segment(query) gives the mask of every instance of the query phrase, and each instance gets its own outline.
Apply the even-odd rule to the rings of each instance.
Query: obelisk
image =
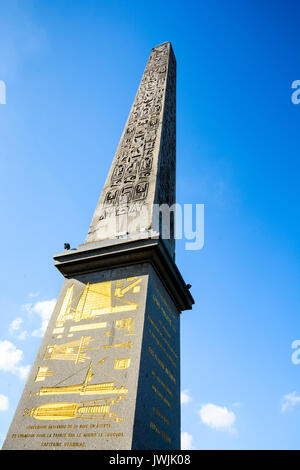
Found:
[[[180,312],[191,308],[194,301],[175,263],[174,222],[172,215],[166,220],[161,217],[158,208],[164,206],[171,207],[175,202],[176,132],[176,63],[171,44],[167,41],[152,50],[92,220],[86,241],[76,249],[68,250],[54,256],[55,265],[64,276],[65,280],[2,449],[74,450],[79,449],[131,450],[180,449]]]

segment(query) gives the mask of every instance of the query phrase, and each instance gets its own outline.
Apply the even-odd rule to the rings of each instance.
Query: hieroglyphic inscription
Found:
[[[163,106],[163,99],[165,94],[168,59],[168,44],[159,48],[155,48],[151,53],[139,88],[121,141],[114,162],[110,182],[104,197],[105,206],[115,205],[117,210],[120,205],[123,210],[126,205],[130,204],[133,210],[134,205],[129,203],[137,201],[144,201],[147,197],[149,185],[149,178],[153,170],[154,149],[157,139],[159,139],[158,128],[162,120]]]
[[[124,214],[134,216],[140,213],[144,204],[165,203],[172,205],[175,201],[175,172],[176,150],[176,62],[170,43],[165,43],[153,49],[148,61],[137,93],[107,179],[90,227],[86,242],[90,242],[116,235],[100,229],[106,226],[106,220],[113,216],[120,216]],[[145,220],[144,228],[150,228],[151,220]],[[171,226],[171,237],[173,237],[174,227]],[[174,250],[173,244],[171,248],[173,256]]]

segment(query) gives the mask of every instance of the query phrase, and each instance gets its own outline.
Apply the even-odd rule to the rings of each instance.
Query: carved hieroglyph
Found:
[[[159,224],[153,224],[153,204],[167,204],[171,207],[175,202],[176,129],[176,63],[173,51],[170,43],[165,43],[152,50],[126,124],[109,173],[94,214],[87,238],[86,243],[94,242],[106,239],[113,239],[120,234],[132,236],[154,230],[161,231]],[[170,230],[171,240],[167,242],[171,255],[174,256],[174,226],[172,218]]]

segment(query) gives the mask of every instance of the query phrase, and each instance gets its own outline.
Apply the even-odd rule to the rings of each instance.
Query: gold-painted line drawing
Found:
[[[86,359],[90,359],[86,353],[86,346],[90,344],[94,340],[89,336],[83,336],[79,339],[70,342],[57,345],[57,344],[48,345],[45,353],[43,359],[46,360],[65,360],[72,361],[76,364],[85,362]]]
[[[127,330],[129,333],[124,336],[126,336],[135,335],[134,330],[134,319],[130,317],[128,318],[127,318],[115,320],[114,324],[114,328],[116,329],[123,330]]]
[[[100,349],[120,348],[131,348],[133,344],[133,342],[131,341],[127,342],[123,342],[118,344],[107,345],[97,347]],[[91,349],[93,348],[88,348]]]
[[[137,279],[131,284],[123,288],[122,289],[123,281],[124,280],[120,280],[116,287],[114,295],[117,297],[121,297],[125,295],[128,291],[132,289],[134,294],[140,292],[140,287],[141,286],[137,285],[141,283],[141,279]],[[134,278],[127,278],[127,281],[130,281],[136,279],[136,277],[132,277]]]
[[[128,394],[128,388],[123,385],[122,383],[120,387],[115,386],[115,382],[106,382],[94,384],[88,384],[95,375],[92,371],[93,362],[91,362],[88,368],[87,373],[83,382],[75,385],[59,386],[58,385],[50,387],[41,387],[39,391],[30,395],[36,395],[40,396],[49,395],[78,394],[80,395],[109,394]],[[76,373],[71,376],[64,379],[60,383],[64,382],[75,375],[81,371],[77,371]],[[97,364],[102,364],[106,358],[102,360]],[[102,371],[103,374],[113,378],[103,371]],[[120,382],[118,379],[113,379],[116,381]]]
[[[71,326],[69,331],[71,332],[84,331],[84,330],[99,329],[106,328],[107,326],[107,322],[96,322],[98,323],[94,323],[79,325]]]
[[[123,370],[129,368],[130,364],[131,358],[119,358],[114,360],[114,369],[119,370]]]
[[[37,420],[65,420],[77,418],[82,419],[88,419],[105,421],[110,420],[117,422],[123,422],[125,418],[120,418],[117,414],[110,411],[110,407],[119,403],[121,399],[126,398],[123,396],[119,396],[114,399],[105,398],[77,403],[63,403],[65,402],[49,403],[43,404],[34,408],[24,410],[24,416],[29,416]]]
[[[67,288],[64,299],[57,318],[57,327],[61,326],[63,325],[58,325],[58,323],[64,323],[60,320],[62,319],[69,315],[70,310],[71,310],[72,301],[73,297],[74,285],[73,283],[69,288]]]
[[[62,335],[62,334],[64,331],[64,327],[59,327],[61,328],[54,328],[52,332],[54,335]]]
[[[131,311],[136,310],[138,306],[137,303],[120,298],[131,289],[137,294],[137,286],[142,280],[138,279],[122,289],[118,288],[116,289],[117,295],[113,296],[111,293],[112,289],[112,281],[107,281],[93,284],[87,283],[82,292],[78,301],[76,309],[72,307],[73,299],[74,284],[66,290],[65,298],[64,299],[56,321],[56,328],[62,328],[64,324],[67,320],[71,320],[75,322],[80,322],[81,320],[92,319],[102,315]],[[112,305],[112,299],[116,302],[116,305]]]
[[[77,340],[76,340],[61,344],[55,344],[47,345],[43,360],[60,360],[71,361],[77,364],[84,363],[86,359],[92,359],[87,355],[87,351],[103,349],[118,348],[132,347],[133,343],[131,342],[126,342],[115,344],[99,346],[87,346],[95,339],[88,336],[82,336]]]
[[[46,377],[53,375],[53,371],[49,370],[48,371],[48,367],[39,367],[37,373],[36,377],[35,378],[35,382],[44,381]]]

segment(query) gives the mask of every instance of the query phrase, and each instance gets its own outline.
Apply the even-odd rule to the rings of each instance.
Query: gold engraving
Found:
[[[127,278],[127,282],[128,281],[134,280],[134,282],[125,287],[122,288],[123,284],[123,280],[119,280],[121,281],[117,284],[117,286],[115,290],[115,296],[118,297],[123,297],[128,291],[132,289],[133,291],[133,293],[138,293],[140,290],[140,286],[137,284],[140,284],[141,280],[142,279],[138,279],[135,277],[130,277],[132,278]]]
[[[86,376],[83,382],[78,384],[65,386],[41,387],[39,391],[34,394],[39,396],[50,395],[62,395],[69,394],[90,395],[123,394],[128,394],[128,389],[122,384],[120,388],[115,386],[114,382],[106,382],[94,384],[89,384],[89,383],[95,374],[92,371],[92,362],[91,362],[88,369]],[[102,363],[106,360],[104,359],[98,363]],[[103,371],[101,372],[105,375],[109,375]],[[65,380],[71,377],[67,377]]]
[[[150,334],[153,338],[157,344],[162,350],[168,358],[174,367],[176,367],[176,364],[173,359],[155,335],[151,329],[149,329],[149,332]]]
[[[69,315],[71,308],[72,301],[74,288],[74,284],[72,284],[72,286],[67,289],[65,295],[62,305],[57,318],[56,325],[57,327],[61,327],[64,322],[63,319]]]
[[[161,399],[169,408],[172,408],[172,405],[171,404],[161,393],[153,384],[152,387],[153,390]]]
[[[120,422],[124,421],[124,418],[119,418],[116,413],[111,413],[110,410],[111,405],[118,404],[123,397],[120,396],[115,399],[103,399],[93,400],[91,404],[87,404],[91,402],[69,403],[60,402],[43,404],[35,408],[24,410],[24,415],[29,416],[38,420],[64,420],[76,418],[83,419],[108,420],[112,420],[116,422]]]
[[[161,305],[159,301],[155,295],[153,295],[153,299],[156,304],[161,311],[165,319],[168,323],[173,329],[176,333],[176,330],[173,324],[171,319],[167,314],[165,310]]]
[[[107,322],[96,322],[98,323],[94,323],[79,325],[71,326],[70,328],[70,332],[85,331],[83,330],[99,329],[106,328],[107,326]]]
[[[64,332],[64,328],[62,327],[58,328],[54,328],[53,330],[53,334],[62,334]]]
[[[152,374],[160,384],[167,392],[170,396],[173,396],[173,392],[169,389],[157,374],[152,370]]]
[[[87,359],[91,359],[87,354],[87,350],[95,350],[102,349],[119,348],[132,347],[133,343],[131,342],[125,342],[116,344],[99,346],[92,347],[88,347],[90,342],[95,340],[89,336],[82,336],[80,339],[59,345],[55,344],[47,346],[46,351],[44,355],[44,360],[65,360],[74,361],[75,364],[83,363]]]
[[[115,359],[114,364],[114,369],[121,370],[129,368],[131,359],[129,358],[121,358],[119,359]]]
[[[152,409],[154,413],[155,414],[161,418],[168,426],[170,425],[170,421],[156,408],[154,406]]]
[[[35,378],[35,382],[44,381],[47,376],[49,376],[53,375],[53,371],[49,370],[48,371],[48,367],[39,367],[38,370],[37,374]]]
[[[94,340],[89,336],[82,336],[80,339],[59,345],[55,344],[51,345],[48,345],[43,359],[46,360],[65,360],[74,361],[75,364],[82,363],[87,359],[91,359],[86,355],[85,349],[88,344]]]
[[[163,326],[163,322],[159,319],[158,321],[163,330],[168,337],[170,339],[171,339],[171,335],[164,325]]]
[[[166,307],[169,312],[173,318],[174,319],[176,319],[176,317],[172,311],[172,310],[166,300],[162,293],[161,293],[157,287],[155,289],[157,293],[158,293]]]
[[[124,336],[134,335],[134,319],[129,317],[130,318],[127,318],[115,320],[114,325],[115,328],[121,330],[126,330],[130,333]]]
[[[174,376],[159,357],[155,351],[154,351],[149,345],[148,350],[151,356],[155,359],[158,364],[164,371],[168,376],[172,382],[176,384],[176,379]]]
[[[176,383],[176,380],[174,376],[169,370],[166,366],[165,369],[165,371],[168,376],[170,379],[171,380],[175,383]]]
[[[154,431],[159,435],[163,438],[162,439],[169,443],[171,442],[171,440],[170,436],[167,435],[164,431],[159,429],[151,420],[150,422],[150,428]]]
[[[147,315],[147,317],[151,324],[155,329],[156,331],[160,336],[165,343],[173,354],[175,356],[176,360],[178,360],[178,356],[174,350],[166,339],[163,335],[159,328],[157,326],[154,322],[150,316],[151,315]]]
[[[93,319],[102,315],[136,310],[139,304],[119,298],[123,296],[125,292],[121,291],[119,296],[111,296],[112,285],[112,281],[106,281],[104,282],[91,284],[87,283],[82,292],[76,308],[71,308],[73,293],[73,286],[67,289],[64,301],[56,321],[56,328],[62,327],[67,320],[78,322],[89,319]],[[130,285],[125,288],[126,291],[133,287]],[[116,305],[112,305],[113,298]],[[132,284],[136,284],[139,280]]]
[[[131,348],[133,344],[133,342],[131,341],[127,342],[125,342],[117,344],[112,345],[108,345],[100,346],[99,348],[105,349],[105,348],[109,349],[110,348],[124,348],[128,347],[128,348],[130,347]]]

